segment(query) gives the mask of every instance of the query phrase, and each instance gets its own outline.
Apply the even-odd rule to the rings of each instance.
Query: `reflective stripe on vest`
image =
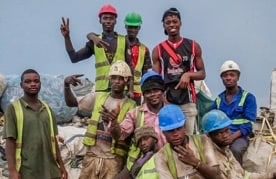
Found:
[[[136,178],[137,179],[159,179],[159,178],[158,174],[156,170],[154,156],[152,156],[142,167],[139,172]]]
[[[109,78],[108,80],[108,75],[111,64],[110,64],[105,52],[104,48],[100,48],[95,45],[94,44],[95,62],[96,73],[95,84],[95,90],[98,91],[106,90],[108,88]],[[121,35],[118,35],[117,38],[117,44],[116,51],[113,58],[112,63],[119,60],[125,60],[125,37]]]
[[[87,131],[83,140],[83,143],[88,146],[94,146],[96,143],[96,135],[98,123],[101,116],[100,112],[102,109],[102,105],[103,105],[110,94],[108,93],[98,93],[98,95],[96,95],[95,107],[94,108],[92,117],[88,121],[89,124],[87,128]],[[112,138],[112,143],[111,152],[118,155],[125,157],[129,148],[129,146],[123,141],[116,141]],[[117,119],[119,124],[120,123],[121,123],[125,117],[126,113],[131,109],[135,107],[135,103],[134,101],[130,99],[126,99],[123,104]]]
[[[127,167],[130,172],[132,166],[139,156],[140,152],[140,148],[136,146],[134,141],[134,139],[135,141],[134,136],[131,141],[132,141],[128,154],[127,163]],[[140,106],[138,106],[135,108],[135,112],[136,120],[135,129],[140,127],[144,125],[144,111],[140,111]]]
[[[137,63],[134,70],[134,92],[138,93],[142,93],[140,83],[141,78],[142,74],[142,69],[144,64],[144,60],[145,56],[146,48],[142,43],[140,46],[139,44],[139,53]]]
[[[232,120],[232,124],[237,125],[248,123],[252,123],[253,122],[249,120],[244,118],[237,118],[239,119],[234,119]],[[242,96],[238,105],[239,107],[243,107],[244,103],[248,93],[247,91],[243,90],[242,95]],[[221,98],[218,96],[216,99],[216,105],[217,109],[219,109],[221,102]]]
[[[20,100],[17,100],[12,103],[15,111],[17,128],[17,132],[16,147],[16,151],[15,155],[16,159],[16,170],[19,171],[21,166],[21,157],[22,143],[23,127],[23,123],[24,119],[23,110],[21,105]],[[49,116],[50,128],[50,132],[51,142],[52,152],[55,160],[56,158],[56,146],[54,132],[52,115],[48,105],[44,102],[40,100],[40,102],[44,105]]]

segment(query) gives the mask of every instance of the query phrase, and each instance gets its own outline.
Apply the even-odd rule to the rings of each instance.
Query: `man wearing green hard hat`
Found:
[[[137,36],[141,28],[142,20],[142,18],[139,13],[133,12],[126,14],[124,21],[127,33],[126,38],[128,40],[129,44],[129,53],[131,57],[131,61],[132,67],[134,71],[134,91],[133,89],[134,96],[134,100],[139,104],[141,103],[141,99],[142,93],[140,85],[141,76],[147,72],[147,70],[151,68],[151,60],[149,50],[144,44],[140,42]]]

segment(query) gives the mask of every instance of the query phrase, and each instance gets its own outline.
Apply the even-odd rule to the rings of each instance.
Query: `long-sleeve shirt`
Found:
[[[229,104],[226,100],[226,91],[223,91],[219,96],[221,100],[219,107],[217,107],[216,100],[214,103],[212,107],[212,109],[218,109],[222,111],[232,120],[242,118],[246,119],[250,121],[255,122],[256,120],[257,111],[257,107],[256,100],[254,95],[248,92],[247,97],[246,95],[245,101],[243,106],[238,106],[240,102],[242,97],[243,90],[240,86],[239,88],[239,92],[233,97],[231,102]],[[251,122],[247,122],[249,123],[238,124],[240,125],[235,124],[231,124],[230,127],[231,132],[235,132],[239,130],[240,130],[243,136],[249,136],[252,132],[252,126]]]
[[[159,121],[158,114],[151,112],[148,108],[146,103],[144,103],[140,108],[139,110],[144,112],[144,125],[153,127],[156,133],[157,133],[158,141],[158,149],[159,149],[166,143],[166,139],[161,130],[159,127]],[[137,126],[135,126],[136,120],[136,109],[132,109],[127,113],[125,118],[123,122],[120,125],[121,131],[121,135],[120,140],[124,140],[125,139],[132,134]]]

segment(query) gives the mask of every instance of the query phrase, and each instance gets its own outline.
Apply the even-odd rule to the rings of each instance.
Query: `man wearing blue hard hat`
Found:
[[[167,104],[161,109],[159,113],[159,125],[164,134],[166,138],[168,143],[164,146],[155,154],[153,158],[146,163],[138,176],[142,176],[139,178],[158,178],[162,179],[189,178],[221,178],[217,160],[214,154],[214,150],[211,142],[206,135],[200,136],[196,135],[194,136],[190,136],[186,135],[184,126],[186,118],[179,106],[171,104]]]
[[[230,143],[228,139],[231,135],[230,128],[232,121],[225,113],[219,110],[212,110],[203,116],[202,123],[203,130],[210,138],[212,140],[215,151],[215,155],[219,162],[219,167],[222,172],[223,178],[232,179],[240,179],[245,178],[258,179],[256,178],[263,179],[276,178],[276,173],[250,173],[244,170],[240,164],[235,158],[233,154],[229,148]]]
[[[143,126],[149,126],[153,128],[157,135],[157,143],[156,147],[158,151],[161,148],[165,145],[166,141],[165,137],[159,127],[159,121],[158,114],[160,110],[164,104],[163,98],[164,86],[164,82],[161,75],[153,71],[149,71],[143,75],[140,82],[142,91],[144,98],[144,102],[142,105],[135,108],[129,111],[123,121],[119,124],[115,121],[112,122],[111,133],[114,138],[120,140],[126,140],[130,135],[131,137],[136,129]],[[130,149],[128,154],[127,165],[127,170],[131,171],[134,161],[141,157],[141,153],[137,146],[133,144]]]

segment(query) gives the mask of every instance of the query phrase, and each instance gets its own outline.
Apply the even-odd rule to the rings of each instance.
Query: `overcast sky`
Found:
[[[128,12],[134,11],[140,13],[143,18],[143,22],[139,37],[151,50],[158,43],[166,39],[163,30],[161,19],[163,12],[170,7],[176,7],[180,10],[182,17],[182,25],[181,34],[187,38],[194,39],[201,45],[207,74],[206,82],[214,96],[220,93],[224,88],[219,77],[219,68],[226,59],[232,59],[238,62],[242,71],[239,83],[244,88],[256,95],[258,106],[269,106],[269,95],[270,81],[272,69],[276,67],[276,49],[276,25],[275,21],[276,15],[276,0],[270,0],[156,0],[130,0],[126,1],[120,0],[55,0],[1,0],[0,5],[0,74],[20,74],[27,68],[36,68],[40,73],[56,75],[63,74],[68,75],[74,73],[84,73],[86,77],[94,81],[94,57],[76,64],[71,63],[65,50],[64,41],[59,29],[62,16],[70,18],[71,37],[75,50],[83,47],[86,41],[86,33],[91,32],[102,32],[97,16],[99,8],[106,3],[110,3],[117,7],[119,15],[116,27],[117,32],[125,34],[123,19]]]

